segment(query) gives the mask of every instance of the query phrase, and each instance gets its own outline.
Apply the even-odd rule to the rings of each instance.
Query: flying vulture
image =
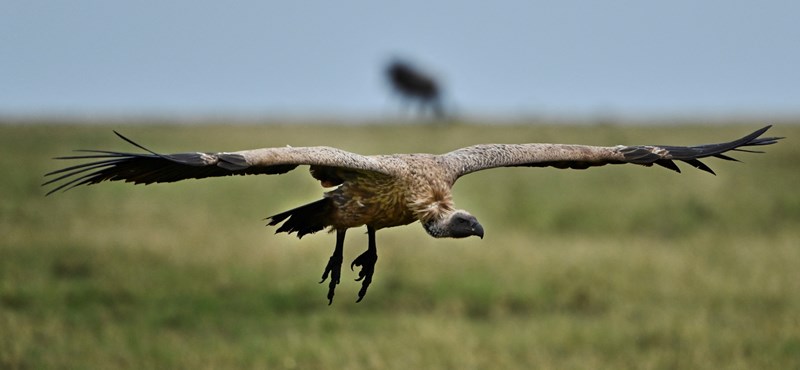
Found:
[[[724,143],[690,146],[639,145],[609,147],[557,144],[481,144],[455,150],[445,154],[402,154],[365,156],[330,147],[284,147],[213,153],[197,152],[170,154],[158,154],[114,131],[122,139],[144,151],[137,153],[97,150],[80,150],[83,154],[55,158],[70,160],[92,160],[45,174],[51,178],[42,185],[57,184],[48,194],[82,185],[89,185],[107,181],[120,181],[147,184],[232,175],[283,174],[301,165],[310,165],[310,175],[325,187],[334,189],[324,193],[322,199],[266,218],[271,226],[280,225],[275,232],[295,233],[299,237],[328,228],[336,233],[335,248],[324,270],[321,283],[330,277],[327,298],[332,303],[336,286],[340,280],[345,234],[348,229],[366,225],[368,234],[368,249],[350,264],[361,268],[357,281],[362,281],[357,302],[362,300],[372,280],[377,259],[376,230],[418,222],[434,238],[463,238],[471,236],[484,237],[484,229],[474,216],[467,211],[456,208],[450,190],[460,176],[481,170],[500,167],[548,167],[582,169],[609,164],[631,163],[646,166],[658,165],[680,173],[675,161],[681,161],[701,170],[715,174],[700,158],[712,157],[737,161],[724,153],[732,151],[761,153],[741,148],[775,144],[780,137],[761,137],[771,126],[767,126],[739,139]]]

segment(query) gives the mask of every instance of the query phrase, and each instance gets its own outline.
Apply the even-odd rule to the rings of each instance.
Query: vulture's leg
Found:
[[[375,237],[376,231],[373,227],[369,226],[367,227],[368,233],[368,249],[354,260],[351,264],[351,271],[354,266],[360,266],[362,268],[356,281],[362,281],[362,287],[358,293],[358,298],[357,302],[359,302],[363,299],[370,284],[374,273],[374,269],[377,259],[377,253]]]
[[[343,248],[346,230],[347,229],[342,229],[336,231],[336,245],[333,253],[329,260],[323,273],[321,283],[327,279],[329,274],[331,279],[329,283],[329,290],[327,296],[329,300],[329,305],[332,304],[335,289],[337,284],[339,284],[341,272],[341,267],[343,260]]]

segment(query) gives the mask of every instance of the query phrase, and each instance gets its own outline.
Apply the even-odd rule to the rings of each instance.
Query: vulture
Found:
[[[725,153],[732,151],[758,153],[762,152],[743,148],[774,144],[782,137],[761,137],[772,126],[767,126],[739,139],[722,143],[691,146],[644,145],[593,146],[560,144],[482,144],[462,148],[440,155],[420,153],[364,156],[332,147],[279,147],[229,152],[193,152],[170,154],[158,154],[114,131],[117,136],[143,151],[138,153],[98,150],[79,150],[80,154],[54,158],[62,160],[85,160],[78,164],[47,173],[45,185],[55,186],[47,195],[79,186],[95,184],[105,181],[123,181],[138,184],[165,183],[183,180],[235,175],[284,174],[302,165],[309,166],[310,174],[323,188],[334,188],[324,193],[321,199],[266,218],[268,225],[278,227],[276,233],[296,234],[298,238],[327,228],[336,234],[335,247],[323,271],[321,283],[329,279],[327,296],[328,304],[332,303],[335,289],[340,281],[345,235],[348,229],[366,225],[368,237],[367,250],[352,261],[350,268],[361,267],[356,280],[361,282],[357,303],[363,299],[372,281],[377,259],[376,230],[419,222],[427,233],[434,238],[464,238],[472,236],[483,238],[485,231],[474,215],[455,206],[450,190],[459,177],[481,170],[502,167],[553,167],[561,169],[582,169],[609,164],[629,163],[646,166],[658,165],[680,173],[676,160],[714,175],[714,171],[699,159],[711,157],[732,161],[738,161]]]

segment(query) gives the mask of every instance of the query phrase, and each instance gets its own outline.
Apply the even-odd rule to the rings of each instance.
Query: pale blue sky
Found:
[[[204,115],[295,115],[392,116],[400,113],[383,80],[383,65],[393,56],[402,56],[439,75],[446,89],[446,101],[464,115],[577,114],[609,113],[646,115],[719,114],[800,114],[800,2],[795,0],[727,1],[678,0],[666,1],[417,1],[223,1],[3,0],[0,7],[0,115],[53,114]]]

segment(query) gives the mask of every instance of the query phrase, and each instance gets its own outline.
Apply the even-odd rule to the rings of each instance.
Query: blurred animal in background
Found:
[[[386,75],[392,88],[397,94],[404,104],[412,105],[417,103],[420,114],[424,116],[426,113],[430,113],[434,118],[439,119],[445,118],[445,114],[441,100],[441,89],[436,79],[432,76],[418,69],[406,61],[395,59],[391,61],[386,69]]]
[[[364,156],[331,147],[278,147],[232,152],[193,152],[170,154],[156,153],[118,134],[123,139],[146,152],[134,153],[100,150],[84,150],[82,155],[62,157],[57,159],[87,159],[91,161],[51,172],[44,176],[55,176],[43,185],[58,183],[48,194],[82,185],[89,185],[107,181],[121,181],[145,184],[234,175],[284,174],[302,165],[309,165],[310,175],[324,187],[334,189],[325,193],[322,199],[266,218],[270,226],[279,226],[276,232],[296,233],[298,237],[326,229],[336,233],[336,245],[322,275],[322,283],[330,277],[327,297],[330,304],[340,280],[345,234],[349,228],[367,226],[368,249],[350,264],[361,268],[358,279],[362,284],[357,301],[362,300],[372,280],[377,259],[376,230],[419,222],[430,236],[437,238],[484,237],[484,229],[475,216],[455,206],[450,190],[458,178],[473,172],[500,167],[553,167],[563,169],[583,169],[610,164],[635,164],[649,167],[655,165],[679,172],[676,160],[707,172],[715,173],[699,159],[712,157],[732,161],[727,152],[758,152],[747,148],[775,144],[780,137],[760,137],[768,130],[767,126],[739,139],[724,143],[689,146],[639,145],[597,146],[558,144],[481,144],[455,150],[445,154],[401,154]]]

